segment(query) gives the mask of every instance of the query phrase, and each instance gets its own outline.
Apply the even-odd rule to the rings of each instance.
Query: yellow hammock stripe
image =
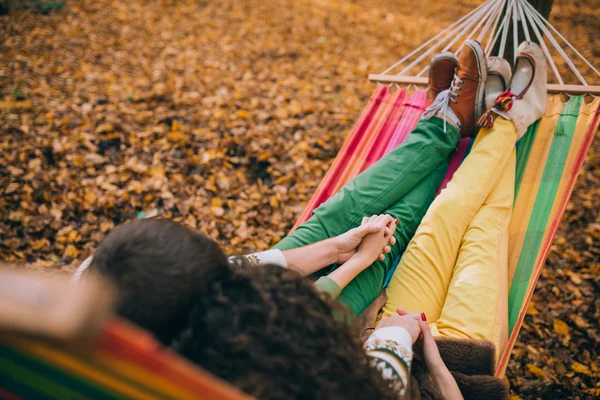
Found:
[[[45,361],[88,379],[120,393],[130,398],[154,400],[162,400],[167,396],[177,399],[198,399],[197,395],[191,393],[177,386],[148,370],[131,362],[125,361],[109,353],[103,352],[94,352],[90,358],[98,362],[103,369],[113,373],[107,374],[97,367],[82,361],[64,352],[38,342],[10,337],[10,342],[14,347]],[[147,392],[136,389],[131,383],[127,383],[117,379],[113,375],[123,376],[146,385],[154,390],[163,393],[160,398]]]
[[[553,138],[556,126],[563,107],[563,103],[558,95],[549,97],[545,116],[541,120],[537,129],[536,136],[534,141],[518,195],[509,227],[508,273],[509,290],[513,279],[527,232],[529,221],[537,195]]]

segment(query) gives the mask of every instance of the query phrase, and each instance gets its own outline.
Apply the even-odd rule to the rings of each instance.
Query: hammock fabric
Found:
[[[4,335],[0,341],[0,398],[9,400],[32,399],[210,399],[240,400],[248,397],[205,371],[162,348],[147,333],[116,319],[106,326],[93,349],[78,349],[37,339],[13,335]],[[545,116],[530,128],[517,147],[516,199],[510,228],[509,271],[511,284],[509,296],[509,342],[501,351],[497,375],[503,374],[525,313],[580,169],[600,123],[600,98],[586,104],[581,97],[573,97],[564,104],[558,96],[552,96],[549,101]],[[391,94],[386,87],[379,87],[376,91],[304,214],[309,215],[313,208],[333,194],[337,188],[405,139],[427,105],[423,91],[408,95],[405,89]],[[448,181],[468,153],[469,141],[464,139],[459,144],[444,181]],[[350,158],[362,166],[347,173]]]
[[[600,123],[600,98],[596,98],[593,102],[585,103],[582,96],[572,97],[564,104],[559,95],[550,96],[545,116],[531,127],[517,146],[517,172],[515,186],[515,205],[510,227],[509,258],[509,279],[511,283],[508,301],[509,309],[509,340],[506,348],[501,349],[497,375],[501,376],[504,372],[538,278],[547,256],[573,188],[577,176]],[[375,92],[348,140],[356,139],[356,133],[359,129],[367,133],[360,136],[364,143],[346,143],[334,161],[332,168],[347,165],[349,160],[362,168],[353,168],[346,174],[330,170],[296,223],[294,229],[309,218],[313,210],[366,167],[402,142],[413,128],[428,104],[424,92],[418,91],[409,97],[404,88],[396,92],[406,99],[399,120],[396,114],[388,113],[389,117],[399,121],[393,135],[388,139],[388,130],[365,127],[364,114],[376,114],[386,106],[377,98],[389,95],[386,87],[379,87]],[[468,138],[459,142],[439,191],[443,189],[467,154],[471,144]],[[371,117],[370,122],[385,128],[386,124]],[[367,145],[373,146],[373,155],[369,158],[369,151],[363,147]],[[387,147],[383,153],[378,151],[384,143]]]
[[[36,339],[13,335],[3,337],[0,343],[0,398],[4,400],[54,399],[58,400],[75,399],[134,399],[155,400],[172,399],[243,400],[251,398],[160,346],[149,334],[122,321],[114,320],[105,327],[93,349],[72,349],[65,346]]]

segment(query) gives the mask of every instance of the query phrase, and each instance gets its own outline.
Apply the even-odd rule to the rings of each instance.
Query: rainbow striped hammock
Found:
[[[501,350],[497,374],[502,376],[534,289],[579,172],[600,122],[600,99],[585,102],[583,94],[600,94],[600,86],[589,86],[556,41],[558,36],[594,73],[600,73],[524,0],[488,0],[381,74],[369,76],[371,80],[382,83],[409,86],[393,91],[390,87],[382,85],[377,88],[296,226],[308,218],[313,209],[327,199],[346,183],[403,141],[414,127],[428,104],[424,92],[417,87],[426,84],[426,78],[421,77],[428,69],[422,65],[434,52],[454,50],[467,38],[476,38],[482,43],[487,40],[486,50],[489,54],[497,43],[499,56],[505,53],[508,34],[512,31],[516,50],[518,31],[524,32],[527,39],[533,34],[543,47],[558,84],[549,85],[551,96],[544,117],[530,128],[517,147],[516,197],[510,230],[509,267],[510,278],[509,309],[510,336],[507,347]],[[119,320],[113,320],[105,326],[93,349],[83,350],[38,339],[9,335],[0,336],[0,398],[9,400],[28,399],[244,399],[249,398],[213,376],[160,347],[146,333]],[[469,151],[470,141],[464,138],[458,145],[442,187],[446,184]],[[567,86],[559,73],[551,51],[563,57],[580,84]],[[408,64],[397,76],[388,73],[403,64]],[[556,93],[575,94],[565,103]]]

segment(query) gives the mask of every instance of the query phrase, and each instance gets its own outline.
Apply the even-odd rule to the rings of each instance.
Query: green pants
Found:
[[[339,235],[360,225],[362,217],[377,214],[389,214],[400,221],[395,234],[397,242],[383,260],[379,260],[356,277],[342,292],[338,300],[347,305],[354,315],[360,314],[379,294],[385,277],[397,256],[403,253],[435,196],[447,170],[451,152],[455,149],[460,137],[458,130],[449,124],[444,133],[444,121],[436,117],[429,120],[421,120],[404,142],[399,146],[352,180],[331,198],[314,210],[312,217],[274,247],[283,250],[300,247]],[[328,273],[338,266],[330,266],[318,272],[317,276]]]

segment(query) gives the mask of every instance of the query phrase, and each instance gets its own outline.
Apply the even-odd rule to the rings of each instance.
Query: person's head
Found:
[[[96,252],[89,269],[93,273],[98,273],[114,281],[119,291],[118,313],[122,316],[153,333],[163,343],[168,344],[184,329],[193,305],[204,293],[215,280],[227,279],[230,274],[227,258],[216,243],[202,234],[170,220],[162,219],[143,219],[124,224],[113,230],[102,242]]]
[[[178,350],[181,354],[254,397],[262,399],[378,399],[397,398],[397,393],[391,392],[377,371],[370,366],[358,338],[350,333],[348,325],[339,319],[345,311],[328,298],[318,293],[313,284],[292,271],[276,266],[243,267],[235,271],[230,279],[223,281],[213,281],[209,290],[199,299],[190,317],[190,329],[180,343]]]

